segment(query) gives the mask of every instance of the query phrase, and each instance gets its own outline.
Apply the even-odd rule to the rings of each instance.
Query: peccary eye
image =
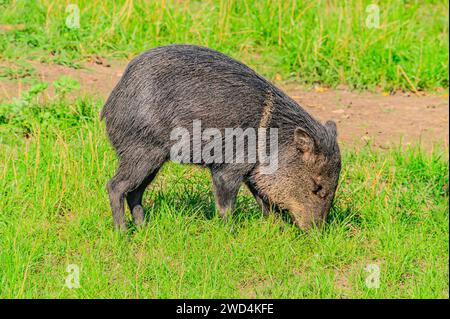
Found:
[[[315,183],[314,184],[313,193],[321,198],[325,198],[326,197],[326,193],[322,186],[322,185]]]
[[[322,189],[322,186],[318,184],[315,183],[314,186],[313,193],[317,195]]]

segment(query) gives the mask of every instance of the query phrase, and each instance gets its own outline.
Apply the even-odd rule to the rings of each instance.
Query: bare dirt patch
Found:
[[[365,92],[361,93],[342,90],[327,90],[323,92],[307,91],[287,87],[287,92],[314,116],[323,121],[330,119],[336,120],[340,141],[346,144],[355,144],[362,145],[370,141],[373,145],[386,148],[398,143],[407,144],[415,144],[420,143],[428,147],[436,143],[448,146],[449,138],[449,103],[447,94],[418,96],[414,94],[400,94],[384,96],[380,93]]]
[[[280,84],[283,89],[310,113],[322,121],[332,119],[337,121],[340,143],[360,146],[368,143],[383,148],[387,148],[395,144],[421,144],[428,148],[437,143],[447,147],[449,142],[449,107],[448,94],[441,93],[417,95],[413,94],[397,94],[385,96],[381,93],[363,92],[354,92],[344,89],[329,89],[311,90],[292,84],[286,85]],[[127,62],[119,61],[107,62],[101,59],[93,58],[90,63],[85,63],[81,69],[75,69],[60,65],[52,65],[29,61],[35,70],[33,76],[50,84],[64,74],[78,80],[81,85],[80,89],[73,94],[82,95],[92,95],[102,98],[106,98],[122,75]],[[27,79],[10,80],[6,78],[0,78],[0,100],[8,100],[18,95],[29,87]],[[54,90],[51,86],[46,94],[52,95]]]

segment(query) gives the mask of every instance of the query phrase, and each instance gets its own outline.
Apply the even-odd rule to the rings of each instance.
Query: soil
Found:
[[[395,92],[388,94],[381,92],[356,92],[345,89],[329,89],[321,87],[307,88],[293,84],[276,83],[281,87],[304,108],[319,120],[324,121],[331,119],[337,122],[340,144],[361,146],[367,143],[383,148],[387,148],[400,144],[420,144],[430,150],[435,144],[440,144],[448,148],[449,138],[449,106],[448,93],[443,91],[432,93],[407,93]],[[117,61],[108,62],[98,57],[94,57],[90,62],[85,63],[81,69],[74,69],[66,66],[40,63],[32,61],[28,62],[34,67],[33,76],[50,83],[63,75],[67,75],[78,80],[81,85],[76,95],[92,95],[102,98],[106,98],[123,73],[127,62]],[[0,100],[8,100],[17,96],[29,86],[27,79],[12,79],[0,78]],[[50,87],[47,94],[52,95],[54,90]],[[0,65],[5,64],[0,61]]]

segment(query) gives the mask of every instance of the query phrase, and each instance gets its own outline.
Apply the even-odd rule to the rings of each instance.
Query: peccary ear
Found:
[[[332,136],[337,137],[337,127],[335,122],[331,120],[330,120],[325,123],[325,127],[332,133]]]
[[[294,140],[299,148],[303,153],[311,153],[314,149],[314,141],[312,137],[303,129],[299,127],[298,126],[295,130],[294,135]]]

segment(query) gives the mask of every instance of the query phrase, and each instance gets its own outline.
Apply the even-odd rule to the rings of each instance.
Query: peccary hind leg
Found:
[[[142,200],[144,192],[146,188],[152,181],[156,175],[159,169],[159,168],[152,172],[149,176],[145,178],[143,182],[134,190],[128,193],[126,196],[128,206],[133,217],[134,222],[136,226],[140,226],[144,220],[144,210],[142,206]]]
[[[211,172],[212,174],[213,188],[216,204],[216,208],[222,218],[226,221],[229,217],[235,208],[236,198],[240,185],[242,181],[242,178],[226,171],[218,171],[212,170]]]
[[[143,193],[146,187],[151,181],[164,161],[161,156],[148,156],[149,152],[142,154],[133,154],[133,158],[121,158],[116,175],[109,181],[107,185],[113,217],[114,223],[117,229],[122,230],[126,230],[124,210],[124,198],[126,197],[135,221],[139,224],[143,221],[143,211],[141,203]]]

